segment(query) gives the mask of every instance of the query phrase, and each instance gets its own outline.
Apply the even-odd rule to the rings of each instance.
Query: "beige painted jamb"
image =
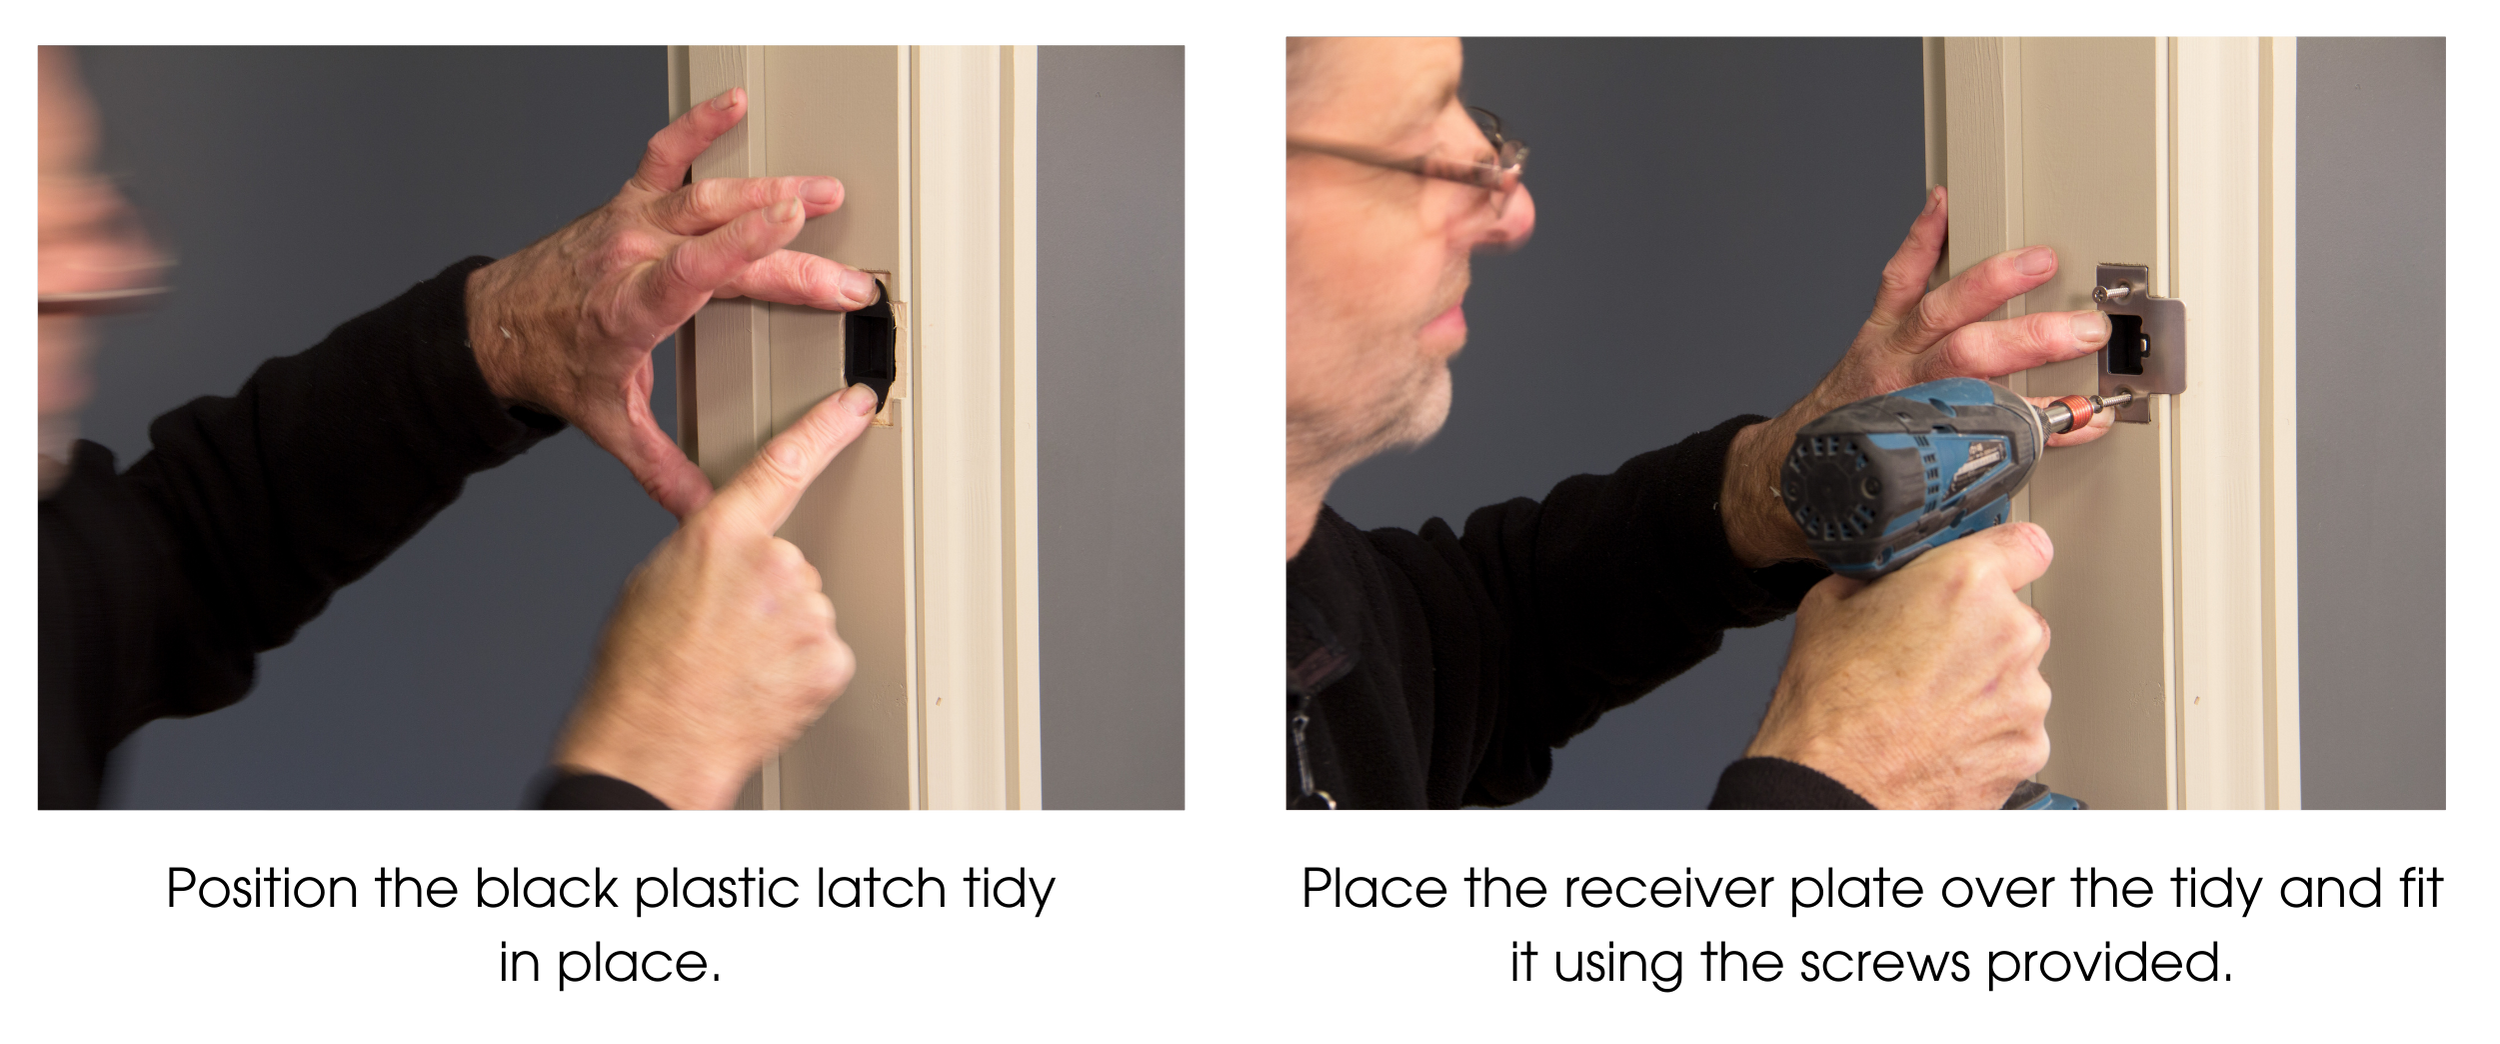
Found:
[[[697,416],[695,401],[697,389],[694,365],[696,357],[694,324],[688,323],[677,332],[674,367],[678,383],[675,407],[676,440],[690,460],[698,459]],[[691,47],[672,46],[667,49],[669,104],[668,117],[672,123],[691,108]]]
[[[1949,38],[1943,42],[1947,82],[1964,85],[1961,91],[1951,92],[1944,112],[1946,128],[1945,167],[1956,176],[1950,185],[1952,229],[1947,264],[1956,274],[1993,255],[2026,245],[2024,221],[2022,74],[2022,42],[2005,38]],[[1992,318],[2024,315],[2024,301],[2018,297]]]
[[[708,302],[689,325],[679,372],[691,378],[680,396],[681,404],[692,404],[696,423],[681,425],[683,431],[700,434],[688,440],[690,454],[716,487],[729,481],[771,435],[765,398],[769,395],[770,309],[747,299]],[[692,171],[696,179],[753,177],[765,174],[762,140],[754,131],[767,108],[763,78],[763,47],[707,47],[689,49],[683,61],[670,63],[683,69],[690,104],[734,87],[747,90],[748,115],[697,158]],[[761,774],[740,797],[741,807],[778,808],[781,800],[778,758],[767,760]]]
[[[897,340],[900,374],[884,415],[826,468],[781,531],[818,568],[858,664],[851,686],[818,723],[773,761],[740,802],[744,808],[903,808],[920,806],[915,615],[917,589],[911,432],[915,427],[916,340],[908,328]],[[789,247],[887,275],[890,295],[908,323],[914,297],[909,220],[913,210],[907,53],[896,47],[785,48],[695,47],[683,49],[688,95],[703,99],[733,84],[749,91],[748,117],[696,161],[696,177],[826,175],[842,178],[847,190],[842,209],[810,221]],[[843,317],[810,309],[729,299],[708,304],[692,326],[689,393],[681,393],[681,431],[693,432],[694,457],[717,484],[734,475],[770,435],[843,386]]]
[[[1948,184],[1951,232],[1944,266],[1955,275],[1996,254],[2026,246],[2024,219],[2022,75],[2021,41],[2004,38],[1951,38],[1940,41],[1941,65],[1946,82],[1963,84],[1957,107],[1953,94],[1929,101],[1929,125],[1944,127],[1942,142],[1929,142],[1931,177],[1949,170],[1965,176]],[[2011,498],[2011,517],[2019,522],[2031,519],[2030,492],[2027,487]],[[2028,394],[2028,375],[2016,372],[1997,381],[2018,394]],[[2019,296],[1991,315],[1995,319],[2025,315],[2025,299]],[[2029,602],[2034,593],[2026,587],[2021,596]],[[1943,171],[1932,170],[1940,159]]]
[[[1951,167],[1945,147],[1945,42],[1945,38],[1936,31],[1918,38],[1918,55],[1925,127],[1928,132],[1928,188],[1930,192],[1949,181],[1945,174]],[[1928,291],[1943,286],[1948,277],[1953,277],[1953,257],[1949,251],[1935,258],[1935,271],[1928,274]]]
[[[909,230],[915,194],[910,156],[906,49],[890,46],[766,47],[768,174],[838,176],[847,187],[842,209],[811,221],[789,247],[884,275],[904,328],[897,337],[898,380],[879,419],[827,468],[782,531],[819,568],[859,667],[849,689],[779,760],[783,808],[906,808],[920,805],[916,599],[915,432],[923,402],[915,318],[919,302]],[[842,370],[844,321],[838,314],[774,305],[768,403],[776,430],[849,382]]]

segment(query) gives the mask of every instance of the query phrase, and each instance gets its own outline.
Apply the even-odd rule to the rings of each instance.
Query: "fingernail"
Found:
[[[1927,200],[1921,216],[1933,213],[1940,202],[1942,190],[1938,188],[1931,188],[1927,194]]]
[[[873,388],[865,384],[853,384],[842,392],[843,405],[856,416],[866,416],[874,412],[877,406],[877,395]]]
[[[801,197],[811,204],[827,205],[835,202],[839,194],[838,183],[830,179],[808,179],[801,188]]]
[[[775,223],[789,222],[801,217],[802,207],[799,201],[794,199],[785,199],[774,204],[768,213],[769,219]]]
[[[2025,534],[2044,559],[2054,559],[2054,543],[2044,529],[2035,524],[2025,523]]]
[[[2097,312],[2083,312],[2075,314],[2072,321],[2073,334],[2078,341],[2088,345],[2098,345],[2106,342],[2109,335],[2109,324],[2105,316]]]
[[[726,111],[732,109],[737,103],[740,92],[739,88],[732,88],[715,97],[711,103],[713,108],[720,111]]]
[[[2054,269],[2056,261],[2054,251],[2046,247],[2032,247],[2017,257],[2017,270],[2024,276],[2039,276],[2046,275]]]
[[[853,269],[844,269],[839,278],[840,290],[844,297],[853,302],[860,308],[874,303],[877,295],[875,278],[866,272]]]

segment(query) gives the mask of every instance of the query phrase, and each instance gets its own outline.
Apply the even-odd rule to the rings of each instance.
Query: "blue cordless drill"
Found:
[[[2126,404],[2134,395],[2066,396],[2041,409],[1997,385],[1971,378],[1951,378],[1920,384],[1846,405],[1801,428],[1781,471],[1780,492],[1813,551],[1838,574],[1871,582],[1929,550],[2007,520],[2011,496],[2027,482],[2048,437],[2083,427],[2099,412]],[[2084,807],[2077,800],[2026,782],[2006,807],[2027,810],[2067,810]]]
[[[2047,438],[2087,425],[2096,413],[2125,404],[2133,395],[2067,396],[2041,409],[2001,387],[1974,378],[1950,378],[1917,385],[1842,406],[1800,429],[1781,471],[1780,494],[1811,548],[1835,572],[1857,579],[1874,581],[1932,549],[2007,520],[2011,496],[2027,482]]]

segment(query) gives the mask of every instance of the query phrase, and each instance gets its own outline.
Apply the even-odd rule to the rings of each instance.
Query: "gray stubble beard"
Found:
[[[1320,468],[1332,477],[1388,450],[1419,448],[1437,434],[1446,421],[1452,398],[1451,377],[1446,360],[1435,360],[1415,370],[1405,382],[1372,406],[1332,418],[1288,413],[1289,469]]]

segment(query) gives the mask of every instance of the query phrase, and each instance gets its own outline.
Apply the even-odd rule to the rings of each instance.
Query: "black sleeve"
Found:
[[[1740,809],[1821,809],[1868,810],[1876,807],[1843,784],[1807,766],[1777,758],[1751,757],[1738,760],[1724,770],[1709,806],[1713,810]]]
[[[563,427],[557,418],[497,402],[466,343],[465,279],[491,258],[463,260],[390,302],[336,328],[318,346],[262,364],[234,396],[197,398],[151,424],[151,451],[118,475],[103,448],[81,442],[71,477],[44,505],[45,634],[43,760],[46,803],[93,805],[106,752],[150,719],[201,713],[234,703],[250,688],[257,654],[284,644],[343,586],[363,576],[459,495],[467,475],[501,464]]]
[[[195,638],[186,658],[215,665],[189,714],[230,703],[248,686],[255,654],[284,644],[344,586],[366,574],[458,496],[468,475],[504,463],[562,426],[555,418],[498,404],[466,343],[465,278],[491,258],[462,261],[382,307],[346,322],[309,351],[264,362],[234,397],[202,397],[159,418],[150,426],[152,450],[123,474],[122,481],[157,513],[202,613],[186,631]]]
[[[1464,798],[1468,804],[1510,805],[1540,790],[1552,771],[1552,749],[1593,724],[1603,713],[1640,697],[1718,650],[1725,628],[1758,626],[1786,615],[1827,572],[1818,562],[1788,562],[1761,569],[1747,569],[1730,550],[1716,505],[1728,447],[1740,429],[1763,418],[1742,415],[1672,446],[1633,458],[1610,476],[1580,475],[1559,483],[1542,502],[1522,498],[1475,511],[1460,536],[1436,518],[1416,533],[1382,529],[1369,534],[1430,617],[1435,674],[1447,700],[1453,680],[1476,677],[1486,689],[1463,708],[1484,745]]]
[[[591,773],[560,772],[540,796],[537,807],[544,810],[668,810],[668,806],[634,784],[608,776]]]

